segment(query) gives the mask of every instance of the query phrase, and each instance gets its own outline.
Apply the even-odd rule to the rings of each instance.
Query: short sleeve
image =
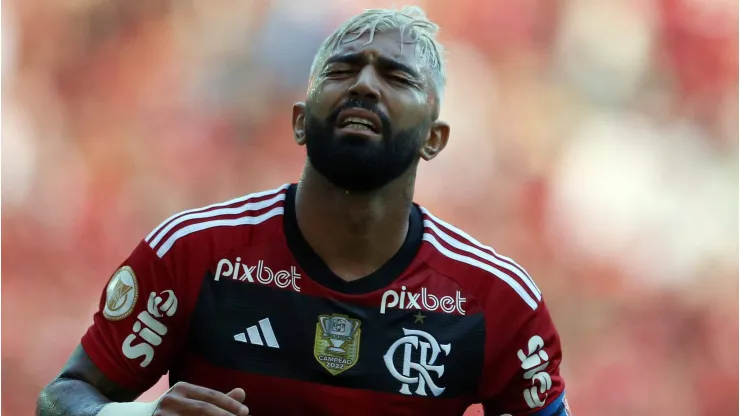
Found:
[[[185,324],[187,319],[181,306],[182,289],[171,271],[146,242],[142,241],[111,277],[102,293],[98,311],[94,314],[93,323],[81,340],[82,346],[93,362],[109,378],[123,387],[142,392],[154,385],[168,370],[186,332]]]
[[[565,396],[565,383],[560,373],[562,354],[559,336],[544,302],[540,302],[536,309],[523,308],[506,319],[498,321],[500,326],[488,340],[487,357],[484,369],[482,388],[482,402],[485,415],[505,415],[514,416],[527,415],[550,416],[565,416],[570,414]],[[502,336],[506,339],[503,343]]]

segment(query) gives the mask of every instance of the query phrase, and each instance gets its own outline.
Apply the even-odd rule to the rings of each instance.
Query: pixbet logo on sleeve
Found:
[[[380,314],[385,314],[386,308],[409,309],[423,309],[429,311],[435,311],[440,310],[446,313],[452,313],[456,312],[461,315],[465,315],[465,311],[462,306],[467,300],[462,296],[460,291],[455,291],[455,297],[447,296],[438,297],[433,294],[429,293],[427,289],[422,287],[420,293],[414,293],[406,290],[406,286],[402,286],[400,293],[394,290],[387,290],[382,296],[380,310]]]

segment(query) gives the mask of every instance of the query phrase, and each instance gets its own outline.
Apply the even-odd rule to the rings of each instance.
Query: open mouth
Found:
[[[339,117],[337,125],[339,128],[361,132],[365,132],[380,133],[380,128],[381,122],[377,115],[367,110],[361,109],[350,109],[342,112]]]
[[[342,128],[346,128],[351,130],[364,131],[371,131],[377,133],[374,128],[373,124],[369,120],[357,117],[349,117],[339,126]]]

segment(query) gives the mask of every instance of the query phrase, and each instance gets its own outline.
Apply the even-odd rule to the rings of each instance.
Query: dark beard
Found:
[[[365,192],[379,189],[400,176],[418,161],[422,135],[427,126],[423,125],[393,134],[391,128],[390,120],[374,106],[358,101],[350,101],[336,110],[324,121],[314,116],[307,106],[306,111],[306,143],[308,159],[311,165],[332,184],[341,189],[357,192]],[[378,143],[350,133],[336,138],[335,131],[336,123],[340,112],[349,108],[362,108],[374,112],[382,120],[382,141]]]

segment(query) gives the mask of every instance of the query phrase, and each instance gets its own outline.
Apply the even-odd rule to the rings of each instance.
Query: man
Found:
[[[538,288],[523,268],[411,202],[419,159],[431,160],[446,147],[450,128],[438,118],[445,78],[442,49],[436,39],[437,28],[418,7],[400,10],[369,10],[349,20],[324,42],[312,66],[306,102],[293,106],[293,123],[296,142],[306,146],[308,156],[300,183],[173,215],[147,236],[109,280],[93,323],[60,375],[40,395],[36,414],[85,416],[218,415],[400,415],[460,415],[473,403],[483,403],[486,415],[567,415],[563,380],[559,374],[560,341]],[[169,371],[172,388],[154,403],[129,403]]]

